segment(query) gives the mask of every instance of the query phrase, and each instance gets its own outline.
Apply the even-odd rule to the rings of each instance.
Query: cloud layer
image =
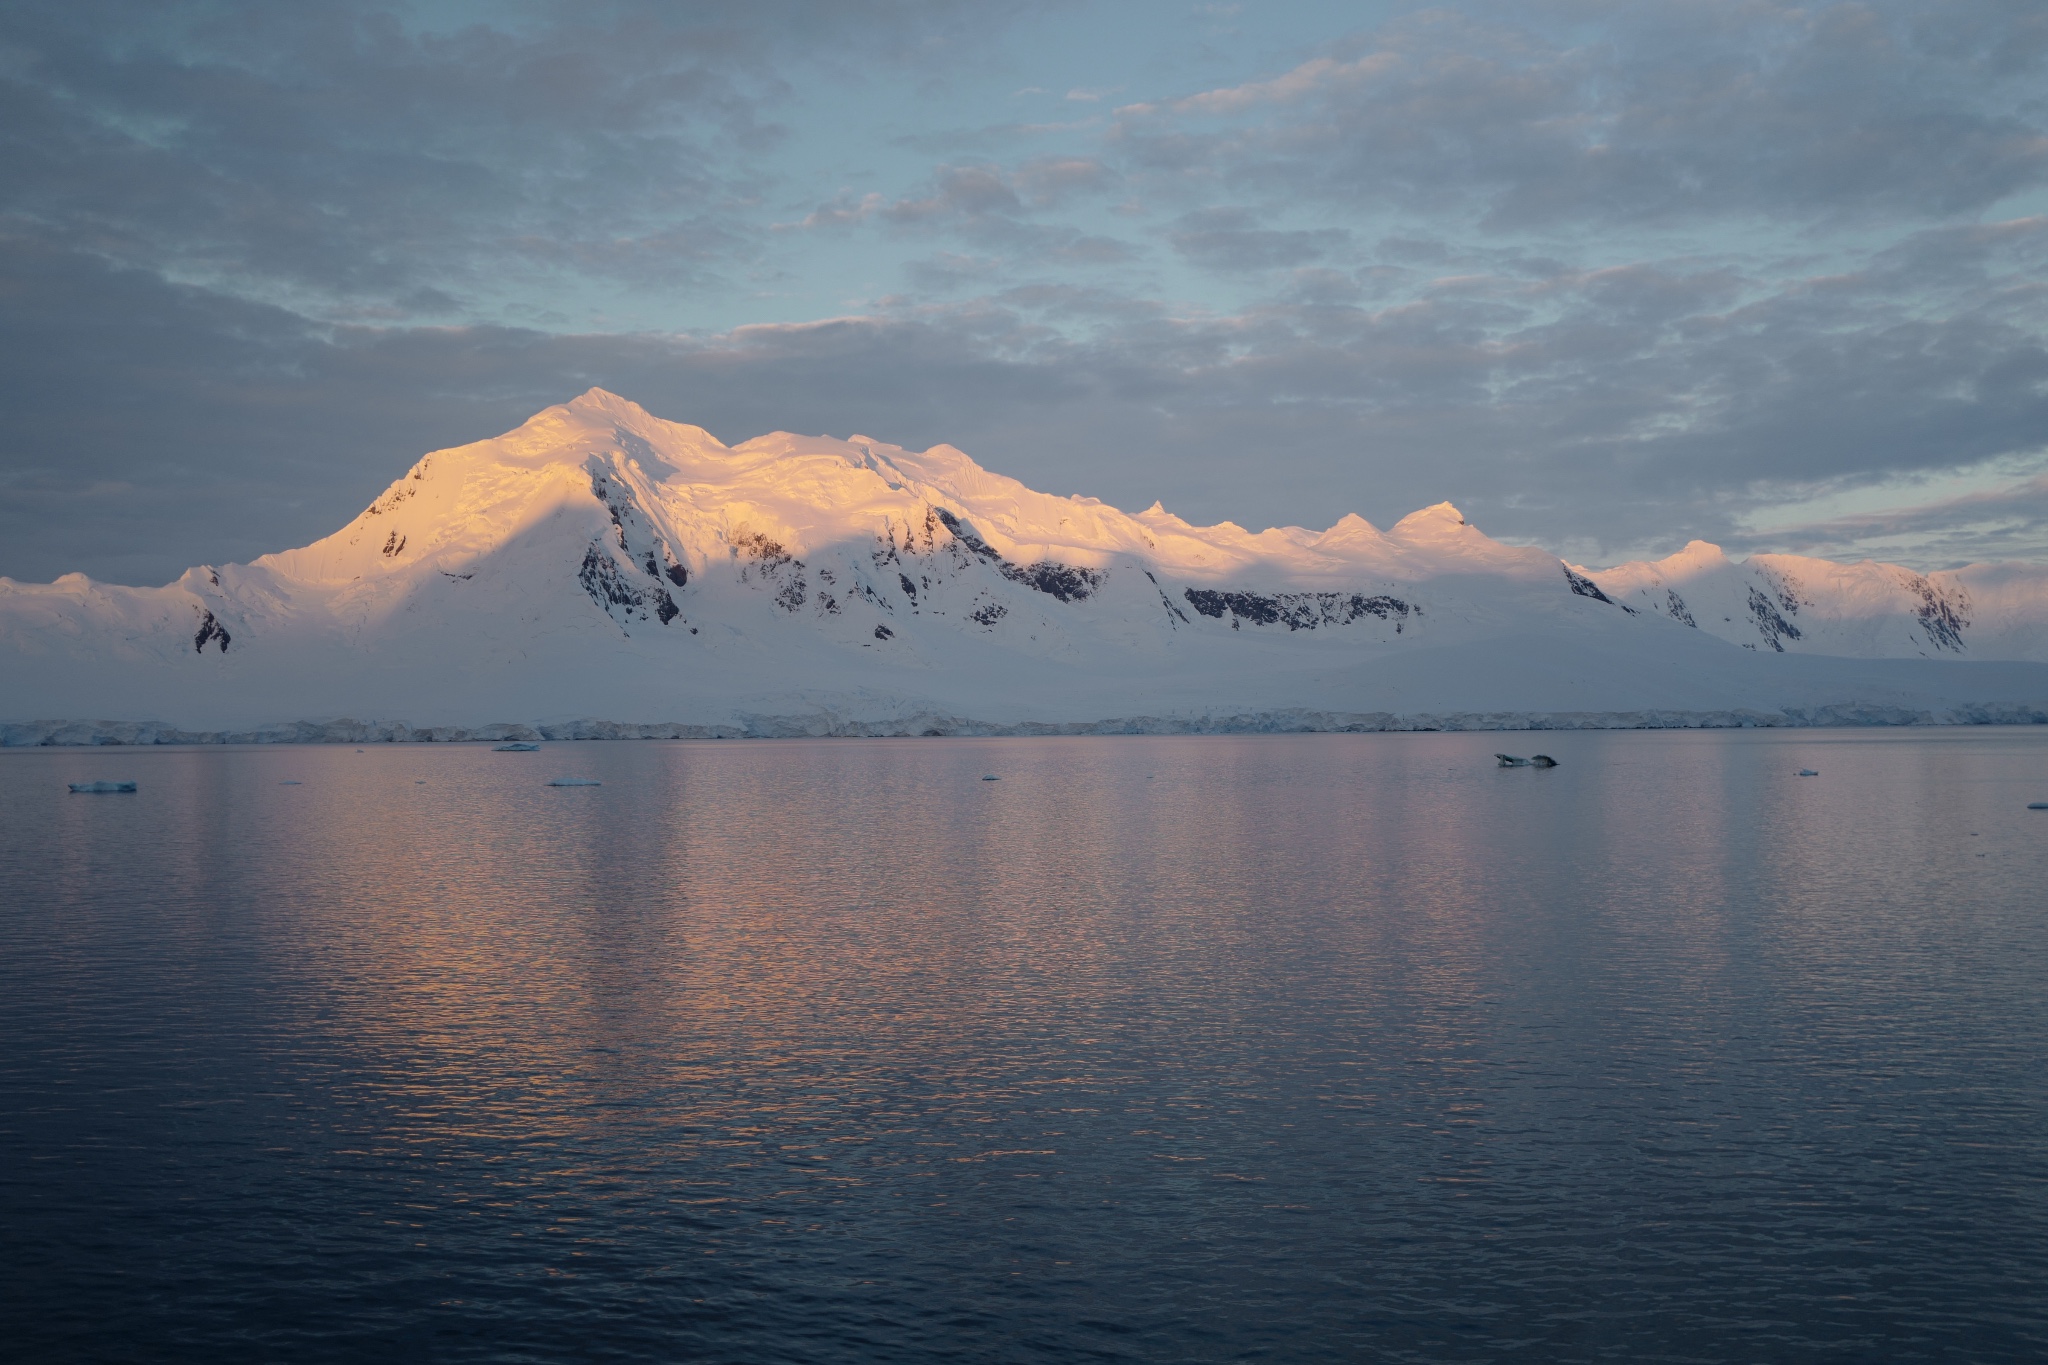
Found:
[[[2040,481],[2048,430],[2048,16],[2019,3],[1457,7],[1259,57],[1258,31],[1197,39],[1147,82],[1101,70],[1147,39],[1109,8],[1006,12],[943,4],[812,5],[522,7],[484,23],[429,7],[79,4],[11,7],[0,32],[0,388],[0,574],[163,580],[190,562],[243,558],[330,531],[423,449],[489,435],[596,382],[735,441],[775,427],[954,445],[1039,487],[1253,524],[1390,518],[1448,496],[1489,530],[1593,560],[1669,550],[1695,534],[1740,548],[1866,549],[1923,565],[1998,554],[2048,558]],[[1096,40],[1098,64],[1049,69],[1030,43],[1037,32]],[[1894,510],[1801,519],[1772,511],[1847,496]]]

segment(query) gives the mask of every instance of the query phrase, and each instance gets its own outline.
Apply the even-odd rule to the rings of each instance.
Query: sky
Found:
[[[1788,4],[1690,0],[1403,4],[855,0],[196,3],[189,0],[10,0],[0,30],[0,575],[40,582],[69,571],[139,585],[310,541],[341,526],[424,451],[491,436],[596,384],[734,443],[775,429],[957,447],[1036,488],[1212,522],[1325,527],[1352,510],[1381,526],[1446,498],[1489,534],[1597,565],[1671,553],[1689,541],[1940,568],[1988,558],[2048,562],[2048,8],[2033,0]]]

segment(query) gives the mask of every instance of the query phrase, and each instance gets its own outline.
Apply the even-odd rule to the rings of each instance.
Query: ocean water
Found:
[[[0,752],[0,1324],[10,1359],[124,1361],[1992,1361],[2048,1358],[2048,810],[2048,730],[1956,730],[560,744],[529,755],[450,746]],[[1557,755],[1553,771],[1497,769],[1496,748]],[[68,796],[66,781],[136,779],[134,796]]]

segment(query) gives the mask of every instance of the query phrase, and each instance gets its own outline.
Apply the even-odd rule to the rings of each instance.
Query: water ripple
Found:
[[[10,1251],[5,1326],[22,1358],[850,1361],[2024,1360],[2048,1355],[2047,820],[2023,807],[2048,789],[2048,734],[1993,731],[1557,735],[1553,772],[1497,770],[1489,735],[551,745],[535,756],[471,746],[0,753],[0,1207]],[[133,797],[68,796],[66,782],[135,778]]]

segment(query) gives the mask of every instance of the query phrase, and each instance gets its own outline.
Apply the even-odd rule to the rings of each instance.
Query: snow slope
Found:
[[[1867,560],[1851,565],[1793,555],[1757,555],[1737,564],[1708,542],[1693,541],[1677,554],[1653,563],[1636,562],[1605,570],[1582,570],[1616,600],[1653,614],[1661,614],[1747,648],[1871,658],[1934,657],[2048,660],[2048,567],[2018,564],[1982,564],[1924,575],[1902,567]]]
[[[1913,655],[2048,659],[2043,571],[2006,566],[1922,579],[1899,569],[1764,557],[1736,566],[1700,544],[1671,560],[1593,573],[1485,537],[1446,502],[1381,531],[1352,515],[1325,531],[1193,526],[1156,505],[1133,516],[1089,498],[1041,495],[943,445],[918,454],[876,441],[771,434],[734,447],[595,389],[499,438],[428,455],[334,536],[248,564],[196,568],[162,589],[116,588],[72,574],[44,586],[0,579],[0,717],[7,742],[568,734],[916,733],[1024,729],[1194,729],[2048,719],[2048,663],[1931,661]],[[1758,621],[1752,590],[1776,604],[1778,649],[1732,649]]]

